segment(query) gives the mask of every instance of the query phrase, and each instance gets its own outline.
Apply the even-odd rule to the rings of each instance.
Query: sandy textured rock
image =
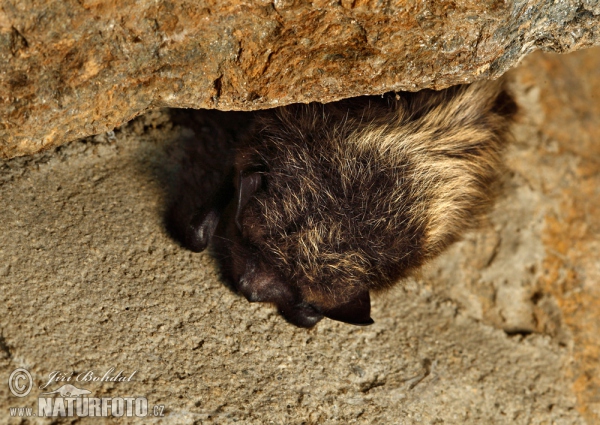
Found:
[[[63,146],[53,151],[0,163],[0,199],[0,229],[0,423],[23,423],[10,415],[9,407],[35,407],[49,374],[59,370],[74,377],[90,370],[101,374],[113,368],[137,375],[130,383],[76,382],[94,397],[146,396],[151,406],[165,405],[165,416],[156,422],[170,424],[415,424],[529,424],[533,423],[592,424],[600,421],[599,380],[600,277],[598,273],[600,212],[599,134],[600,130],[600,50],[594,49],[570,55],[533,54],[510,77],[521,111],[506,160],[510,169],[504,193],[485,227],[470,234],[412,280],[374,299],[373,326],[361,328],[325,320],[310,331],[289,326],[270,305],[249,303],[229,290],[219,279],[215,263],[208,253],[196,254],[184,250],[167,236],[162,219],[169,182],[174,172],[178,137],[190,130],[173,127],[167,113],[159,111],[144,116],[117,131]],[[29,395],[19,399],[10,394],[7,382],[13,369],[27,368],[36,384]],[[115,423],[97,417],[83,423]],[[61,386],[54,381],[47,390]]]
[[[108,0],[22,1],[1,0],[0,11],[0,158],[29,154],[63,142],[113,129],[147,110],[161,106],[252,110],[296,102],[327,101],[358,95],[446,86],[500,75],[528,53],[538,48],[566,52],[600,43],[600,5],[592,0],[568,0],[419,2],[333,1],[300,2],[291,0],[261,1],[114,1]]]
[[[568,55],[532,55],[511,76],[522,113],[514,129],[516,139],[507,156],[512,176],[507,185],[507,196],[501,200],[490,218],[491,226],[473,234],[462,243],[453,247],[429,276],[447,287],[453,299],[458,300],[469,316],[503,329],[509,334],[537,332],[551,336],[561,346],[570,347],[572,358],[566,371],[578,400],[578,408],[590,424],[600,423],[600,233],[600,49]]]

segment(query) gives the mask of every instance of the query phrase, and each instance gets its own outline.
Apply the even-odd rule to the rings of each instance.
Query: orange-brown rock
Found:
[[[108,131],[149,109],[161,106],[252,110],[296,102],[327,101],[363,94],[444,86],[499,76],[526,54],[538,48],[564,52],[600,43],[600,6],[588,0],[561,2],[545,0],[519,1],[411,1],[379,2],[367,0],[315,1],[284,0],[266,1],[202,1],[166,0],[150,1],[78,0],[52,1],[34,0],[3,0],[0,4],[0,158],[27,154],[80,137]]]

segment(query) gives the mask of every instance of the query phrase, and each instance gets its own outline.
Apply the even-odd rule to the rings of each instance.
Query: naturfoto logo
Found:
[[[91,397],[92,391],[85,388],[80,388],[81,383],[106,382],[131,382],[138,370],[126,374],[123,370],[116,372],[114,367],[102,373],[90,370],[78,374],[54,371],[49,374],[47,380],[38,388],[46,391],[39,394],[37,401],[37,414],[32,407],[13,407],[9,409],[11,417],[108,417],[144,417],[149,415],[148,399],[144,397]],[[33,380],[31,374],[22,367],[12,372],[8,381],[10,392],[16,397],[25,397],[30,393],[33,386]],[[154,416],[164,416],[164,405],[154,405],[150,414]],[[52,384],[62,384],[57,387]]]

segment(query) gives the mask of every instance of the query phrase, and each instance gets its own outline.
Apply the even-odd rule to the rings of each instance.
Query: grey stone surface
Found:
[[[325,320],[309,331],[290,326],[269,305],[248,303],[225,286],[209,253],[195,254],[181,248],[166,234],[162,220],[169,184],[176,167],[176,140],[183,130],[172,126],[165,111],[153,112],[112,133],[68,144],[49,152],[3,162],[0,166],[0,422],[5,423],[49,423],[40,419],[21,420],[9,416],[9,407],[34,407],[41,392],[55,390],[62,384],[55,382],[40,390],[54,370],[76,375],[91,370],[100,375],[112,367],[127,374],[137,371],[132,382],[75,382],[96,397],[146,396],[151,406],[164,404],[166,417],[153,419],[155,423],[184,424],[236,423],[253,424],[483,424],[572,424],[595,423],[594,386],[578,386],[578,377],[598,365],[592,354],[595,313],[570,319],[563,312],[570,293],[562,294],[543,285],[550,251],[561,251],[561,245],[547,238],[549,214],[562,215],[561,182],[565,175],[575,174],[583,162],[576,149],[585,141],[586,121],[572,118],[587,113],[592,130],[598,128],[595,109],[573,109],[568,96],[586,76],[575,76],[573,84],[554,89],[554,106],[581,132],[569,132],[571,151],[556,147],[561,139],[547,132],[550,117],[544,110],[545,67],[581,63],[583,53],[563,59],[538,55],[512,76],[515,93],[522,109],[507,160],[511,173],[507,176],[506,191],[489,220],[489,225],[469,235],[416,277],[389,292],[373,297],[373,326],[362,328]],[[13,369],[27,368],[36,383],[28,397],[13,397],[6,383]],[[598,290],[589,272],[579,294]],[[577,198],[584,187],[572,179],[570,196]],[[82,423],[114,423],[113,419],[89,418]],[[588,179],[598,179],[598,170],[588,172]],[[583,244],[571,248],[585,256]],[[70,419],[57,419],[54,423],[69,423]],[[132,421],[147,424],[148,417]]]
[[[105,132],[150,109],[165,106],[248,110],[279,106],[295,102],[330,101],[353,96],[397,90],[415,90],[432,87],[439,88],[480,79],[498,77],[533,50],[540,49],[563,53],[600,44],[600,6],[593,0],[425,1],[382,2],[366,0],[263,1],[113,0],[1,0],[0,11],[0,158],[29,154],[82,137]]]

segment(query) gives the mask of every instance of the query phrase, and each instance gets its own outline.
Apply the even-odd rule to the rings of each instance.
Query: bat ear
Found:
[[[245,207],[255,193],[262,185],[262,174],[257,171],[252,171],[250,172],[240,172],[238,183],[237,204],[235,218],[235,222],[239,230],[242,231],[241,220],[241,215]]]
[[[334,320],[360,326],[365,326],[373,324],[374,322],[370,315],[370,296],[368,290],[363,290],[355,296],[345,303],[336,306],[332,308],[322,308],[320,309],[324,316]]]

